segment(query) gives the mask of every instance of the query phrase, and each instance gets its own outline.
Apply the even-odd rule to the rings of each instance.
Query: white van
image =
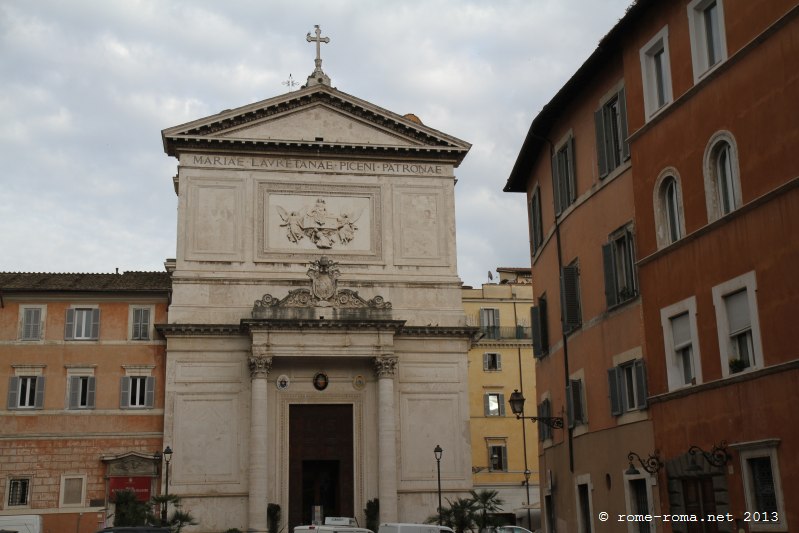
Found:
[[[4,530],[15,531],[21,533],[41,533],[41,516],[37,515],[17,515],[15,516],[0,516],[0,530]]]
[[[354,518],[346,517],[325,517],[325,525],[308,525],[296,526],[293,533],[375,533],[366,528],[361,528],[357,526],[357,522]]]
[[[405,523],[384,523],[379,526],[378,533],[454,533],[450,527],[427,524]]]

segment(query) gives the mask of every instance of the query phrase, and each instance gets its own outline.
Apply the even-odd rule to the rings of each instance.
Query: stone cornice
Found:
[[[442,337],[465,337],[476,341],[476,336],[480,334],[480,328],[467,326],[459,327],[422,326],[405,326],[398,334],[402,336]]]
[[[243,332],[240,325],[234,324],[156,324],[155,327],[157,331],[166,337],[195,336],[241,336]]]
[[[242,319],[241,324],[242,331],[272,330],[316,329],[339,330],[362,329],[378,329],[400,331],[405,324],[404,320],[371,320],[367,319],[341,320],[319,319]]]

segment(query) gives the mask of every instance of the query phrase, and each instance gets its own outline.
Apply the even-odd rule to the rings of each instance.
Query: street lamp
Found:
[[[438,508],[439,526],[443,525],[442,513],[441,492],[441,484],[440,463],[443,453],[443,449],[437,444],[434,450],[434,455],[437,462],[437,468],[438,490]]]
[[[532,472],[526,467],[524,471],[524,475],[525,479],[524,483],[526,487],[527,502],[528,528],[532,529],[531,507],[530,496],[530,491],[529,482]]]
[[[165,463],[165,496],[169,496],[169,466],[171,458],[173,452],[171,447],[167,446],[163,452],[163,456]],[[161,525],[164,526],[167,524],[167,511],[168,501],[166,498],[161,508]]]
[[[514,390],[509,399],[511,410],[516,416],[517,419],[527,419],[544,424],[552,428],[559,429],[563,428],[563,417],[546,417],[524,416],[524,404],[526,400],[521,392]]]

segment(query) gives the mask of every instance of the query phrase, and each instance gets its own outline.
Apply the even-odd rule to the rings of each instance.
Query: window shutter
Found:
[[[132,339],[137,340],[135,339],[140,339],[141,335],[141,317],[142,309],[133,309],[132,314],[133,321],[132,328]]]
[[[92,310],[91,315],[91,321],[92,319],[91,328],[91,339],[99,339],[99,331],[100,309],[98,308]]]
[[[567,142],[566,153],[568,164],[568,175],[567,179],[568,187],[568,206],[576,200],[576,171],[574,163],[574,137],[570,137]]]
[[[574,409],[572,391],[573,381],[570,379],[566,387],[567,411],[568,427],[572,429],[575,425]]]
[[[23,313],[23,325],[22,338],[26,340],[39,340],[41,337],[41,309],[35,308],[26,308]]]
[[[10,376],[9,380],[7,402],[7,410],[16,410],[19,405],[19,378],[15,376]]]
[[[556,216],[562,212],[561,206],[560,189],[560,178],[558,174],[558,153],[556,152],[552,158],[552,165],[553,199],[555,211]]]
[[[69,378],[69,392],[68,409],[76,409],[79,407],[80,389],[80,377],[74,376]]]
[[[548,427],[539,420],[536,425],[538,426],[538,440],[542,441],[546,440],[546,433],[544,430],[545,427]],[[544,411],[544,402],[547,400],[543,400],[545,401],[538,404],[538,418],[541,418],[545,416]]]
[[[581,325],[579,298],[579,276],[577,265],[570,265],[562,268],[561,280],[563,327],[564,332],[568,332]]]
[[[130,390],[131,382],[130,378],[126,376],[121,378],[120,383],[120,409],[126,409],[130,407]]]
[[[155,377],[146,377],[145,402],[145,408],[152,408],[154,405],[155,383]]]
[[[496,365],[496,370],[501,370],[502,366],[501,358],[501,354],[500,353],[496,353],[495,355]]]
[[[45,376],[37,376],[35,380],[35,390],[34,409],[42,409],[43,405],[45,389]]]
[[[498,394],[499,411],[499,415],[501,416],[505,416],[505,405],[504,394]]]
[[[542,338],[542,334],[541,311],[540,306],[534,306],[530,308],[531,316],[531,321],[532,337],[534,356],[536,358],[543,358],[544,352]]]
[[[483,356],[483,370],[485,371],[489,369],[489,355],[488,353],[484,353]]]
[[[621,143],[622,145],[622,161],[625,161],[630,158],[630,148],[628,140],[627,141],[628,135],[627,117],[626,108],[626,92],[624,87],[619,92],[617,97],[619,114]]]
[[[549,398],[542,401],[541,407],[542,417],[547,418],[552,416],[551,411],[551,403]],[[543,438],[542,440],[550,439],[552,436],[552,428],[548,424],[539,422],[538,424],[541,432],[542,432]]]
[[[149,340],[149,335],[150,313],[150,309],[141,309],[142,317],[140,331],[140,338],[144,340]]]
[[[65,332],[65,340],[70,340],[74,339],[74,329],[75,309],[66,309]]]
[[[96,385],[96,378],[93,376],[91,376],[87,378],[88,380],[88,387],[87,404],[87,408],[94,409],[95,407]]]
[[[585,421],[582,388],[582,381],[578,379],[579,380],[570,380],[571,390],[571,397],[573,417],[575,426],[579,422],[581,423]]]
[[[606,143],[604,129],[604,107],[602,107],[594,113],[595,121],[596,144],[599,175],[600,179],[605,177],[608,174],[606,148]]]
[[[489,394],[484,394],[484,416],[489,416],[490,414],[490,409],[489,404],[490,406],[489,398]]]
[[[610,397],[611,414],[614,416],[618,416],[622,414],[621,393],[619,389],[620,381],[619,370],[617,366],[612,368],[608,369],[608,377]]]
[[[602,245],[603,266],[604,272],[605,292],[607,307],[610,308],[618,303],[618,289],[616,281],[616,274],[615,261],[613,251],[613,242]]]
[[[508,469],[508,465],[507,448],[503,446],[503,447],[500,448],[501,452],[502,469],[503,471],[507,471]]]
[[[645,363],[643,359],[639,359],[634,362],[634,368],[637,392],[636,405],[637,408],[642,409],[647,407],[647,395],[648,397]]]

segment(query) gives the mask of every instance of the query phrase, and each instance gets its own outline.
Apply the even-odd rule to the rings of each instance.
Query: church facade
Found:
[[[466,326],[456,265],[454,194],[455,172],[471,145],[427,126],[412,115],[401,116],[331,87],[317,54],[317,68],[302,89],[162,131],[165,151],[177,159],[178,238],[168,322],[156,326],[166,339],[164,443],[174,449],[168,493],[180,495],[205,532],[235,528],[266,532],[268,503],[281,505],[284,528],[330,516],[354,516],[363,526],[367,501],[379,499],[380,521],[422,521],[437,511],[439,482],[434,448],[441,445],[440,484],[445,498],[471,489],[467,352],[478,330]]]

